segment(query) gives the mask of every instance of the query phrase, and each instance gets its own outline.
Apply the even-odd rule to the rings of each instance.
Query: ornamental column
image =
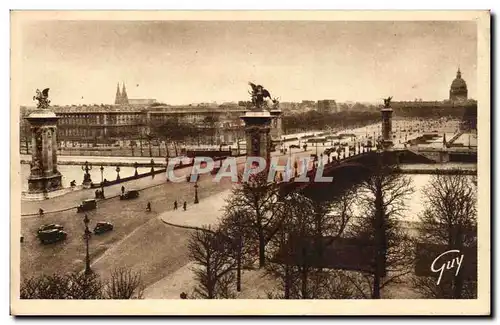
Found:
[[[33,98],[38,100],[37,109],[30,114],[26,119],[29,123],[31,127],[32,139],[32,157],[30,175],[28,179],[28,194],[40,194],[42,198],[49,192],[60,190],[62,187],[61,179],[62,175],[57,169],[57,122],[59,118],[54,112],[49,109],[48,93],[49,89],[46,89],[41,92],[37,89],[37,95]]]
[[[392,97],[388,97],[390,98],[384,99],[384,107],[381,111],[382,123],[382,144],[384,149],[387,149],[393,146],[392,133],[392,117],[393,111],[390,105],[390,100],[391,102]]]

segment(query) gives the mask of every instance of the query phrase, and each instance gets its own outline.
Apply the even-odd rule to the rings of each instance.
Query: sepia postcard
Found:
[[[11,315],[491,315],[490,199],[490,11],[11,11]]]

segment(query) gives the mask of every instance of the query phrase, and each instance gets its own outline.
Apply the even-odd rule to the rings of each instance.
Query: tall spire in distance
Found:
[[[117,83],[117,87],[115,99],[115,105],[117,105],[121,104],[121,95],[119,85],[119,83]]]
[[[460,66],[458,66],[458,68],[456,78],[461,79],[461,75]]]
[[[121,96],[122,100],[121,103],[124,104],[128,104],[128,97],[125,86],[125,83],[123,83],[122,93]]]

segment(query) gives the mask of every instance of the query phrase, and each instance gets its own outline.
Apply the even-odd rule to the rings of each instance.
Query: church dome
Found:
[[[458,69],[456,77],[453,81],[450,87],[450,100],[462,100],[467,99],[467,86],[465,80],[461,78],[461,73],[460,69]]]
[[[461,78],[458,78],[454,79],[451,85],[451,89],[454,90],[458,90],[465,89],[466,91],[467,87],[465,80]]]

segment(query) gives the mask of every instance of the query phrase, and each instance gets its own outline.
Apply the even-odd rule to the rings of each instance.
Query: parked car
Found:
[[[55,224],[47,224],[42,226],[38,229],[38,233],[49,230],[55,229],[59,230],[63,230],[64,228],[63,226]]]
[[[94,233],[96,234],[100,234],[113,230],[113,226],[111,223],[107,222],[98,222],[95,227],[94,229]]]
[[[59,229],[51,229],[39,232],[38,233],[38,237],[42,244],[48,244],[57,242],[65,240],[67,237],[67,233]]]
[[[139,196],[139,191],[137,190],[129,190],[124,193],[125,194],[120,195],[120,200],[125,200],[138,198]]]
[[[97,204],[95,199],[89,199],[82,201],[82,203],[77,208],[77,212],[83,212],[92,210],[96,209],[97,205]]]

